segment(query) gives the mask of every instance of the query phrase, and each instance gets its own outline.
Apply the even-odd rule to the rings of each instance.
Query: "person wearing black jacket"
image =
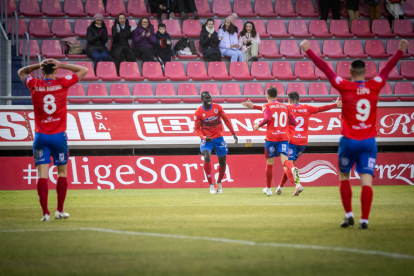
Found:
[[[158,25],[158,30],[156,34],[156,41],[154,44],[154,48],[156,51],[156,55],[158,59],[158,60],[163,68],[165,63],[168,62],[172,61],[172,57],[176,54],[175,53],[172,46],[173,45],[171,37],[166,31],[166,25],[162,23]]]
[[[214,20],[210,17],[203,26],[200,35],[200,44],[202,47],[203,57],[205,61],[221,61],[221,53],[218,47],[220,43],[220,39],[218,37],[217,33],[214,29]]]
[[[157,15],[157,20],[161,23],[160,21],[167,19],[167,15],[169,14],[169,5],[168,0],[152,0],[148,2],[151,10],[151,13],[156,13]]]
[[[136,26],[131,27],[128,20],[124,14],[120,13],[115,21],[115,23],[112,28],[113,43],[109,53],[111,59],[115,64],[119,76],[119,71],[120,63],[124,61],[132,62],[136,60],[134,53],[131,48],[128,40],[132,38],[133,31],[135,30]]]
[[[86,53],[88,57],[93,60],[94,64],[94,69],[96,72],[96,67],[98,62],[103,61],[109,61],[108,50],[105,45],[108,41],[108,34],[106,26],[104,22],[103,23],[103,18],[102,14],[95,14],[94,20],[91,24],[87,29],[87,41],[88,43],[86,49]]]

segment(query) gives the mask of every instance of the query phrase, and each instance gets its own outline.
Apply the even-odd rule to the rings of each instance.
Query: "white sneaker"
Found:
[[[267,195],[267,196],[271,196],[272,195],[271,188],[264,188],[263,191],[263,193]]]
[[[297,168],[298,167],[293,167],[291,170],[292,173],[294,178],[295,185],[300,185],[300,179],[299,172]]]
[[[70,215],[67,213],[63,211],[63,212],[56,211],[55,215],[55,219],[68,219]]]
[[[213,184],[211,184],[209,185],[210,189],[210,194],[217,194],[217,192]]]
[[[276,190],[276,192],[279,196],[282,192],[282,187],[278,187]]]
[[[302,185],[299,184],[299,187],[296,188],[294,193],[293,196],[299,196],[300,193],[303,192],[304,189]]]
[[[42,218],[41,221],[44,222],[44,221],[49,222],[50,220],[50,215],[45,214]]]
[[[217,183],[218,185],[217,193],[221,194],[222,192],[223,194],[222,185],[221,183]]]

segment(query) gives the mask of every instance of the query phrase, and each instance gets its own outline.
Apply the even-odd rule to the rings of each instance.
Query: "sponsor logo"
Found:
[[[297,135],[293,135],[294,138],[308,138],[306,136],[302,136],[299,132]]]
[[[277,131],[272,133],[273,135],[284,134],[286,133],[284,132],[279,131],[281,130],[277,130]]]
[[[64,77],[68,80],[71,80],[73,78],[72,75],[68,75]]]
[[[214,109],[214,111],[217,115],[218,112],[218,109]]]
[[[40,121],[45,124],[54,122],[59,121],[60,121],[60,118],[54,118],[51,116],[48,117],[44,120]]]
[[[342,157],[340,160],[341,166],[345,167],[349,165],[349,159],[345,157]]]
[[[343,80],[343,78],[339,76],[337,76],[335,80],[335,82],[339,85]]]
[[[368,167],[372,169],[376,168],[375,167],[376,159],[374,158],[369,158],[368,161]]]
[[[383,81],[381,77],[378,76],[374,78],[375,81],[379,83],[381,83]]]
[[[273,147],[269,147],[269,151],[272,155],[275,151],[275,148]]]
[[[59,160],[60,162],[64,162],[65,161],[65,157],[64,153],[59,153]]]
[[[358,127],[358,125],[353,125],[352,128],[358,130],[371,128],[372,126],[372,124],[368,124],[368,125],[363,122],[361,122]]]
[[[205,121],[203,122],[211,122],[216,120],[219,118],[216,116],[212,116],[203,120]]]
[[[282,151],[286,152],[287,150],[287,145],[286,144],[282,144]]]
[[[41,150],[35,150],[34,157],[37,159],[42,157],[43,155],[43,150],[39,149]]]
[[[288,150],[289,156],[293,155],[293,149],[289,148],[289,152]]]
[[[300,181],[304,183],[307,183],[312,182],[316,180],[322,176],[326,174],[333,174],[337,175],[337,171],[334,165],[329,162],[330,161],[322,160],[315,160],[317,161],[313,161],[303,168],[299,169]]]

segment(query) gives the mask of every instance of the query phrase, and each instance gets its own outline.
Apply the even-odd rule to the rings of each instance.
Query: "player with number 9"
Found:
[[[38,178],[37,187],[39,199],[43,212],[43,216],[41,221],[50,221],[50,213],[47,205],[48,193],[48,184],[49,164],[51,163],[50,156],[52,156],[58,172],[58,178],[56,187],[58,204],[55,219],[68,219],[69,214],[63,211],[63,207],[67,191],[67,169],[68,149],[66,133],[67,115],[67,107],[66,102],[69,87],[73,85],[83,78],[88,72],[87,68],[80,66],[67,64],[63,64],[53,59],[45,59],[39,64],[30,65],[19,70],[18,74],[21,80],[31,92],[31,96],[34,108],[35,118],[35,136],[33,144],[33,151],[35,164],[38,172]],[[56,78],[57,69],[64,69],[72,71],[74,73],[61,78]],[[37,79],[30,76],[30,73],[41,68],[44,79]]]

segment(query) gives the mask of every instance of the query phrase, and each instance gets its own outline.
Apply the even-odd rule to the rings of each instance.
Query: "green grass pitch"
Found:
[[[36,191],[0,191],[0,275],[263,275],[414,275],[414,189],[409,186],[374,186],[374,198],[368,230],[359,230],[360,204],[360,187],[353,187],[353,203],[356,225],[352,228],[342,230],[339,226],[344,214],[337,187],[309,187],[298,197],[291,197],[295,188],[285,187],[282,195],[264,196],[261,188],[237,189],[224,189],[224,194],[210,195],[207,189],[121,190],[69,190],[64,210],[70,213],[70,219],[58,221],[53,218],[49,223],[39,222],[42,216]],[[56,191],[50,190],[49,195],[49,210],[54,214],[56,203]]]

